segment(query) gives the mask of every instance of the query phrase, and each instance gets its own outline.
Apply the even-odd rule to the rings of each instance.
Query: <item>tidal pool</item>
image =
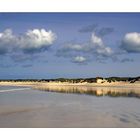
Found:
[[[99,92],[99,88],[94,88],[94,92],[91,93],[106,93],[102,96],[96,96],[96,94],[87,94],[84,92],[80,94],[75,94],[79,92],[74,91],[68,92],[70,91],[65,92],[59,91],[59,93],[53,90],[53,93],[51,90],[45,91],[38,90],[19,87],[0,86],[0,91],[4,90],[17,89],[23,89],[21,90],[15,90],[3,92],[0,92],[0,127],[13,127],[19,128],[24,127],[22,128],[33,127],[59,127],[57,128],[70,127],[140,127],[140,100],[138,90],[127,89],[121,88],[112,90],[112,92],[118,93],[118,89],[120,94],[119,96],[107,96],[107,94],[111,92],[111,88],[107,93],[105,91],[107,91],[107,88],[100,88],[101,91]],[[66,93],[74,93],[74,94],[63,94]],[[122,94],[125,95],[130,95],[128,96],[121,96]],[[133,93],[137,96],[131,96]]]

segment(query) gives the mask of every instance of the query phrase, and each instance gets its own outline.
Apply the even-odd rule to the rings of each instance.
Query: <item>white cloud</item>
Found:
[[[93,58],[103,59],[112,58],[110,59],[114,58],[112,57],[114,53],[112,49],[111,48],[106,46],[103,41],[101,37],[99,37],[94,33],[92,33],[90,40],[87,42],[79,44],[77,43],[69,43],[65,44],[62,48],[57,51],[57,56],[61,56],[70,58],[75,57],[74,61],[71,62],[79,62],[81,63],[86,61],[90,61],[92,57]],[[88,58],[88,60],[85,59]]]
[[[134,32],[130,33],[127,33],[124,37],[121,44],[121,48],[130,53],[140,53],[140,33]]]
[[[77,44],[69,43],[63,46],[65,47],[62,49],[67,50],[79,51],[83,51],[84,48],[83,48],[82,44]]]
[[[105,46],[105,44],[103,42],[102,38],[97,36],[94,32],[91,36],[91,38],[90,42],[81,44],[76,44],[70,43],[65,45],[64,48],[61,48],[66,51],[64,52],[69,51],[74,51],[88,53],[92,53],[92,54],[96,53],[98,55],[108,56],[113,54],[113,50],[109,47]]]
[[[91,37],[91,42],[96,46],[103,46],[104,45],[102,39],[99,37],[94,34],[96,33],[93,33]]]
[[[16,48],[16,44],[17,40],[15,36],[13,35],[12,30],[8,29],[7,29],[2,33],[0,33],[0,54],[4,54],[11,51],[15,46]]]
[[[15,47],[17,49],[23,51],[27,53],[38,52],[42,50],[42,49],[46,49],[53,44],[56,39],[56,34],[51,31],[52,30],[47,31],[44,29],[37,29],[29,30],[25,33],[21,35],[14,35],[11,29],[7,29],[2,33],[0,33],[0,54],[6,53],[8,52],[12,52]]]
[[[108,56],[113,54],[113,50],[111,48],[104,45],[102,38],[99,37],[94,34],[96,33],[93,33],[91,37],[91,41],[96,53],[99,55]]]
[[[113,50],[111,48],[104,45],[102,38],[99,37],[95,35],[95,34],[94,32],[91,36],[91,40],[88,42],[82,44],[78,43],[80,44],[76,43],[75,44],[73,43],[68,43],[63,46],[59,51],[63,56],[63,53],[67,53],[70,52],[68,53],[74,52],[78,53],[81,52],[91,54],[95,54],[104,56],[108,56],[113,54]]]
[[[86,58],[82,56],[77,56],[74,58],[74,62],[78,63],[82,63],[86,61]]]
[[[39,49],[45,47],[47,47],[53,44],[56,39],[56,35],[51,31],[49,29],[48,33],[45,29],[38,30],[40,29],[36,29],[32,30],[28,30],[25,34],[24,37],[23,35],[19,41],[20,47],[24,49]]]

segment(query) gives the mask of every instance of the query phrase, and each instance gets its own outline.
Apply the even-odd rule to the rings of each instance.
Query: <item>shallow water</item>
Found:
[[[24,90],[12,91],[8,91],[0,94],[0,127],[140,127],[140,100],[139,98],[123,96],[116,97],[106,96],[91,96],[83,94],[84,95],[74,94],[62,94],[54,92],[34,90],[32,89]],[[13,87],[5,86],[0,88],[0,90],[23,88],[24,87]]]
[[[88,86],[82,85],[84,86],[78,85],[80,86],[76,85],[48,85],[42,86],[44,85],[38,85],[40,86],[36,86],[35,89],[41,90],[43,91],[47,91],[63,93],[71,94],[75,93],[73,94],[82,94],[96,96],[102,96],[119,97],[131,97],[140,98],[140,89],[138,86],[137,88],[131,87],[127,88],[129,87],[123,87],[119,86],[119,87],[114,86],[110,87],[104,86],[106,87],[100,86],[101,87],[97,86],[99,87],[92,86]]]

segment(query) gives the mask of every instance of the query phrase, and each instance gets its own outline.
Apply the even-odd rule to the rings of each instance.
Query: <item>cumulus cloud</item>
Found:
[[[74,58],[73,62],[78,63],[82,63],[86,62],[87,59],[85,57],[81,56],[78,56],[74,57]]]
[[[81,63],[85,61],[88,61],[84,58],[90,57],[94,57],[98,58],[97,57],[102,59],[103,58],[108,58],[112,56],[114,52],[113,51],[111,48],[105,45],[101,37],[99,37],[94,33],[93,32],[89,41],[84,43],[71,43],[65,44],[62,48],[57,51],[57,56],[61,56],[71,58],[71,57],[75,57],[75,60],[78,61],[82,60]],[[83,57],[78,57],[81,56]]]
[[[84,49],[84,47],[80,44],[75,44],[69,43],[71,44],[66,44],[68,45],[64,46],[64,49],[71,50],[80,51]]]
[[[51,31],[52,30],[47,31],[44,29],[37,29],[29,30],[25,33],[21,35],[15,35],[11,29],[6,29],[4,32],[0,33],[0,55],[5,54],[10,52],[11,53],[17,50],[21,51],[25,53],[33,53],[40,52],[40,51],[48,49],[48,47],[52,45],[56,39],[56,34]]]
[[[79,44],[81,43],[69,43],[64,45],[59,51],[59,52],[62,51],[64,53],[71,52],[74,51],[72,52],[77,52],[92,53],[98,53],[96,54],[107,56],[112,55],[113,51],[110,47],[105,46],[105,44],[103,42],[102,38],[98,37],[95,33],[92,33],[91,38],[89,41],[90,42],[83,43]]]
[[[113,54],[113,50],[111,48],[104,45],[103,40],[94,33],[93,32],[91,39],[92,44],[94,49],[95,49],[95,51],[97,54],[105,56],[109,56]]]
[[[28,30],[25,34],[25,35],[20,38],[18,43],[21,48],[23,51],[28,53],[29,52],[33,52],[40,51],[46,49],[53,44],[56,39],[56,36],[51,30],[47,31],[44,29],[38,30],[40,29],[35,29],[33,30]]]
[[[7,28],[4,32],[0,33],[0,55],[6,54],[7,53],[13,50],[13,49],[16,45],[17,40],[15,36],[13,35],[12,30],[8,29]]]
[[[120,48],[124,50],[129,53],[140,53],[140,33],[134,32],[130,33],[125,34],[125,35],[121,43],[121,44]]]

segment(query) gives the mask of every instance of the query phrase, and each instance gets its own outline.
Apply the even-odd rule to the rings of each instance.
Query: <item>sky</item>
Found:
[[[140,13],[0,13],[0,79],[41,79],[58,78],[62,77],[66,78],[93,77],[101,76],[103,77],[118,76],[122,77],[129,76],[133,77],[140,76]]]

